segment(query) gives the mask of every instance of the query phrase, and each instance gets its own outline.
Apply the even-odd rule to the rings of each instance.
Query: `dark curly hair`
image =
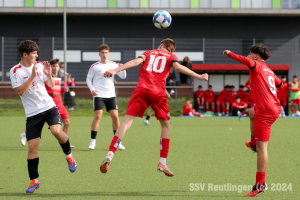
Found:
[[[59,59],[57,58],[55,59],[50,60],[50,64],[51,66],[56,64],[60,64]]]
[[[18,50],[22,58],[23,54],[24,53],[25,53],[29,55],[31,52],[35,51],[39,51],[39,47],[38,47],[37,43],[31,40],[26,40],[22,41],[18,47]]]
[[[271,58],[271,54],[269,52],[268,47],[263,45],[264,44],[257,44],[250,46],[249,50],[250,52],[258,54],[262,59],[267,60],[270,56]]]

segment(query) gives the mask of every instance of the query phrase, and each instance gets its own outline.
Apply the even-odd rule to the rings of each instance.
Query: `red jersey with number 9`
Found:
[[[273,71],[267,66],[265,62],[261,61],[254,61],[246,57],[237,55],[231,52],[227,56],[247,65],[249,68],[252,92],[255,100],[255,114],[264,115],[280,115],[280,103],[277,97],[276,88],[281,86],[282,84],[281,80],[277,77]]]
[[[142,65],[141,66],[139,74],[139,80],[137,86],[137,88],[142,87],[140,88],[144,88],[160,93],[165,93],[166,81],[166,80],[169,75],[171,66],[172,67],[172,62],[178,62],[178,59],[176,55],[168,51],[164,50],[151,50],[143,53],[139,58],[142,58],[144,61]]]

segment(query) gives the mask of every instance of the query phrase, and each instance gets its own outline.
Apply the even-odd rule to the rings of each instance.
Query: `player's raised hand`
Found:
[[[104,77],[112,77],[116,74],[115,70],[109,70],[104,73]]]
[[[96,90],[94,90],[91,92],[92,96],[96,96],[98,93],[98,91]]]
[[[229,50],[224,50],[223,53],[223,55],[228,55],[228,53],[232,52]]]
[[[47,62],[49,61],[43,61],[42,63],[44,67],[44,70],[43,71],[45,75],[51,75],[51,67],[50,63]]]
[[[206,72],[205,74],[199,75],[198,78],[199,80],[203,80],[208,81],[209,76]]]
[[[32,78],[35,78],[37,73],[36,74],[37,67],[36,66],[37,62],[35,62],[33,67],[32,70],[32,76],[31,74]]]

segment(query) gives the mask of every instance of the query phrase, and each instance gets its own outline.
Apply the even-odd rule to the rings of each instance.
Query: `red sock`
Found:
[[[220,113],[220,105],[217,105],[217,112]]]
[[[189,108],[189,114],[191,112],[193,115],[193,109],[191,108]]]
[[[164,138],[160,138],[160,157],[165,158],[167,158],[168,154],[169,148],[170,139]]]
[[[212,109],[213,114],[215,110],[216,109]]]
[[[222,105],[222,110],[224,114],[225,112],[225,105]]]
[[[109,149],[109,151],[113,151],[111,152],[115,153],[122,139],[116,136],[114,136],[110,146]]]
[[[250,143],[252,147],[255,147],[256,145],[255,136],[251,135],[251,139]]]
[[[201,104],[202,107],[204,107],[204,104]]]
[[[242,112],[242,115],[247,114],[246,110]]]
[[[292,108],[292,113],[295,114],[295,110],[293,109]]]
[[[266,171],[262,172],[258,172],[257,170],[256,175],[256,184],[259,185],[257,184],[261,184],[265,183],[265,179]]]
[[[198,104],[198,107],[200,107],[200,104]]]
[[[206,111],[209,111],[209,108],[206,108]]]
[[[197,117],[200,117],[202,115],[199,113],[198,112]]]
[[[228,114],[229,113],[229,109],[226,109],[226,113]]]

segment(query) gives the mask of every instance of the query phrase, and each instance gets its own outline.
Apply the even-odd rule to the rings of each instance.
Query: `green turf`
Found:
[[[256,155],[244,146],[244,142],[249,139],[249,121],[246,117],[240,122],[235,118],[172,118],[170,151],[167,163],[176,176],[170,178],[155,170],[159,160],[159,149],[160,127],[159,122],[153,118],[149,119],[153,126],[147,127],[142,124],[143,119],[137,118],[126,134],[123,141],[126,151],[117,151],[107,174],[103,174],[99,171],[99,167],[107,152],[112,137],[111,120],[108,116],[102,118],[95,151],[89,150],[91,117],[71,117],[70,138],[71,144],[77,147],[72,151],[79,167],[75,173],[70,173],[62,151],[59,145],[48,129],[44,127],[39,151],[40,161],[39,170],[41,187],[33,195],[27,195],[25,191],[29,184],[26,159],[27,153],[27,147],[22,147],[19,141],[19,134],[25,130],[25,117],[0,117],[1,122],[0,147],[1,160],[0,165],[0,199],[156,199],[242,199],[249,190],[240,192],[234,191],[208,191],[208,184],[223,185],[227,183],[234,185],[251,185],[255,184],[256,160]],[[269,162],[266,179],[270,189],[265,193],[259,194],[258,199],[299,199],[299,137],[298,119],[290,119],[280,118],[274,123],[269,148]],[[292,191],[271,191],[272,183],[287,184],[292,184]],[[206,183],[204,191],[190,191],[190,183]]]

